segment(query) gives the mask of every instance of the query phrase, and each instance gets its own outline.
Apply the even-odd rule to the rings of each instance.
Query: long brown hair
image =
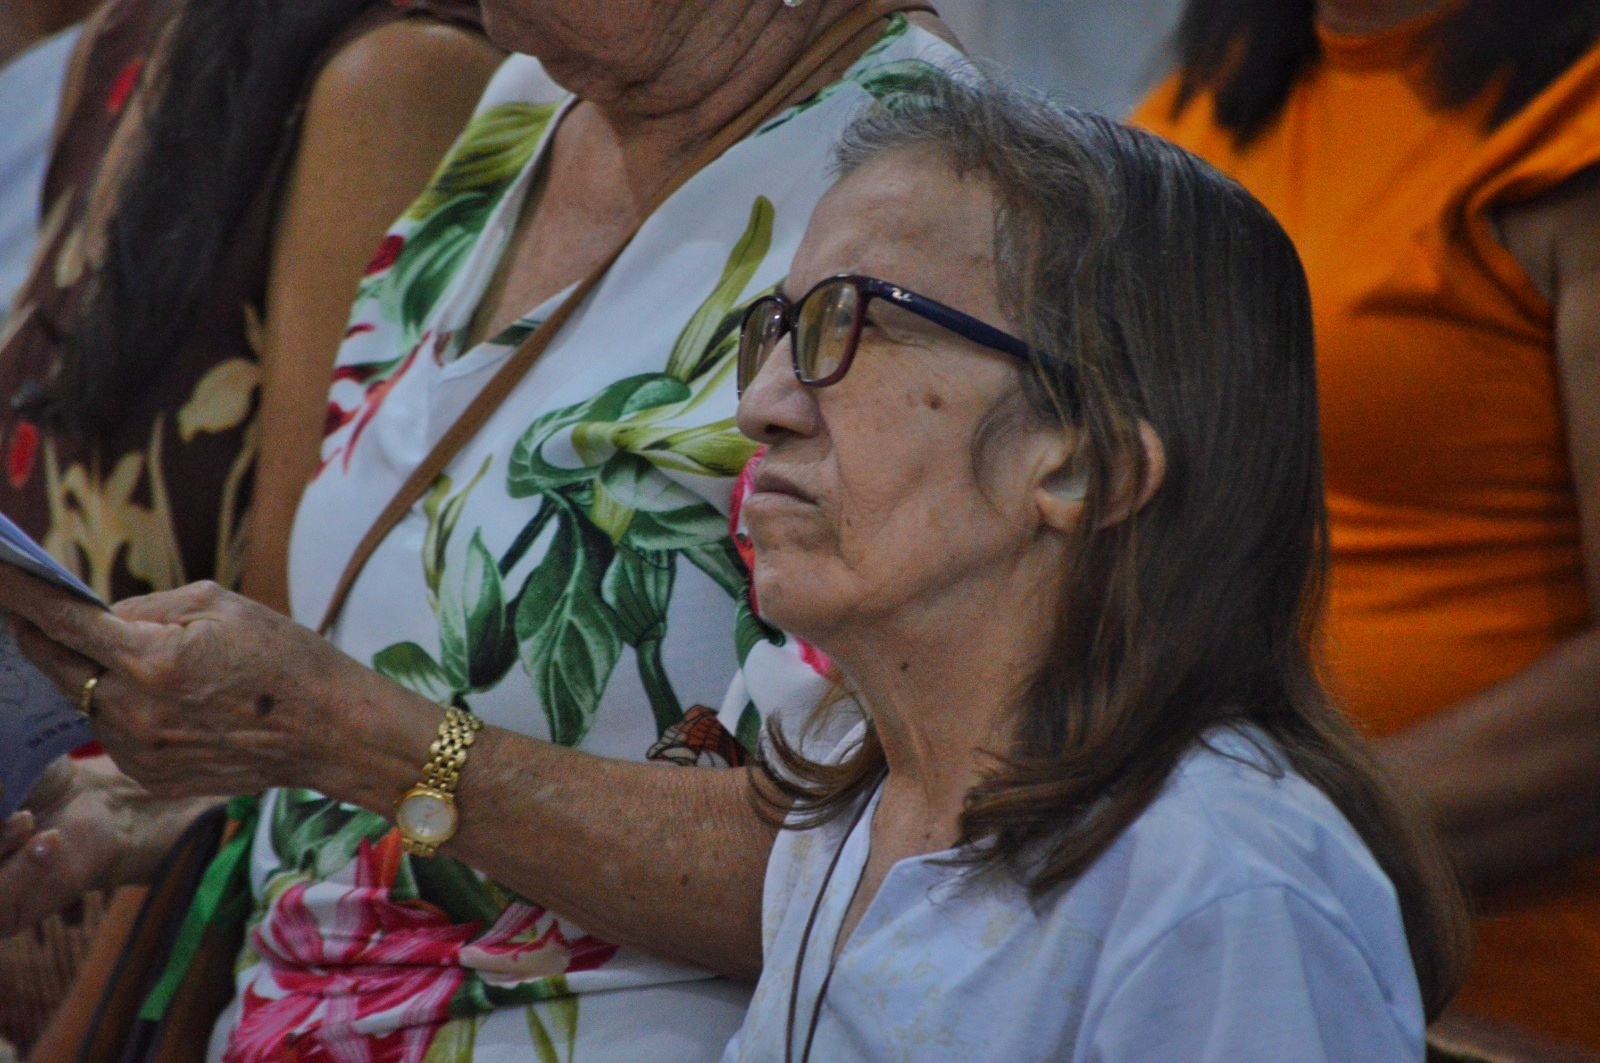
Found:
[[[1246,191],[1191,154],[1129,127],[976,77],[932,84],[864,116],[847,132],[838,158],[845,174],[888,152],[906,151],[989,183],[999,204],[994,245],[1002,306],[1040,356],[1025,382],[1032,416],[1076,429],[1088,491],[1051,652],[1015,710],[1012,748],[994,751],[992,771],[966,798],[960,860],[975,870],[1011,873],[1037,894],[1076,880],[1151,803],[1183,754],[1221,725],[1268,737],[1295,771],[1323,791],[1359,832],[1396,888],[1429,1015],[1446,1003],[1462,972],[1464,924],[1460,898],[1432,836],[1401,809],[1364,745],[1328,700],[1311,661],[1327,561],[1309,295],[1298,257],[1279,225]],[[775,731],[766,797],[793,809],[790,825],[813,826],[843,814],[877,784],[887,767],[870,720],[861,744],[836,765],[815,764]],[[1104,521],[1130,468],[1144,475],[1140,422],[1151,425],[1165,446],[1166,475],[1148,504],[1131,519]]]

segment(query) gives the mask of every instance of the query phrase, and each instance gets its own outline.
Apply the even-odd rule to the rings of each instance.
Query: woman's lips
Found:
[[[769,464],[764,462],[756,471],[752,480],[752,496],[746,501],[754,501],[757,496],[765,495],[774,498],[787,498],[808,503],[816,502],[812,495],[800,487],[796,481],[779,469],[771,468]]]

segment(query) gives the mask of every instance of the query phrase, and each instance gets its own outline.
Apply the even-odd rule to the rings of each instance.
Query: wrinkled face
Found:
[[[843,380],[822,390],[803,386],[793,378],[789,340],[778,345],[745,393],[738,412],[741,431],[769,447],[743,511],[756,549],[755,585],[764,616],[838,654],[858,625],[934,618],[941,609],[974,609],[996,574],[1019,562],[1038,533],[1031,503],[1044,430],[1025,414],[1020,388],[1022,365],[877,299],[871,301],[854,361]],[[1004,329],[1014,330],[997,305],[993,256],[995,200],[984,182],[961,178],[920,152],[891,152],[842,180],[818,205],[782,290],[796,300],[820,280],[838,273],[867,274],[913,290]]]

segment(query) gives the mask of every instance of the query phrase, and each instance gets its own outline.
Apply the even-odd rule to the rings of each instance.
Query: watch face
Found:
[[[396,811],[396,823],[407,837],[415,841],[435,845],[447,840],[455,833],[457,816],[453,801],[447,796],[426,791],[418,791],[407,795],[401,802]]]

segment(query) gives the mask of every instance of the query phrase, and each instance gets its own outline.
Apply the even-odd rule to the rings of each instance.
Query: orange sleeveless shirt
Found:
[[[1436,111],[1428,103],[1419,41],[1431,18],[1365,36],[1320,33],[1324,57],[1296,84],[1275,124],[1241,151],[1213,120],[1211,99],[1201,95],[1174,119],[1175,78],[1156,89],[1133,120],[1201,155],[1248,187],[1283,223],[1304,261],[1313,297],[1333,568],[1326,654],[1335,694],[1372,734],[1389,734],[1514,674],[1590,623],[1577,509],[1568,460],[1555,360],[1552,308],[1496,238],[1491,216],[1497,208],[1533,199],[1600,162],[1600,49],[1590,52],[1531,104],[1492,132],[1486,129],[1489,99],[1456,110]],[[1600,865],[1582,865],[1479,923],[1472,974],[1457,1003],[1464,1009],[1600,1046]]]

